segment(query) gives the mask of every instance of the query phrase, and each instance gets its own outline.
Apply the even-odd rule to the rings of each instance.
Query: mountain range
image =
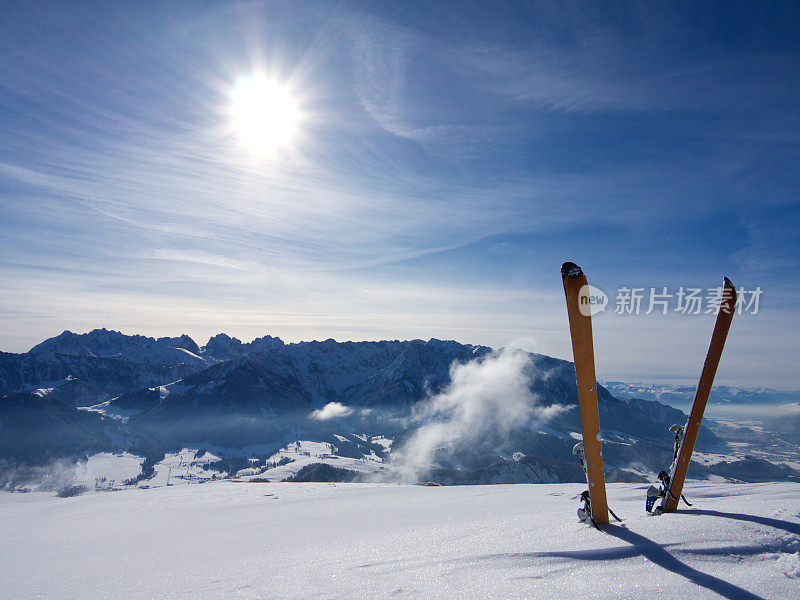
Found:
[[[433,397],[450,389],[454,365],[479,364],[497,355],[491,348],[438,340],[359,342],[320,341],[289,343],[268,335],[246,343],[221,333],[201,347],[188,336],[154,338],[99,329],[81,335],[67,331],[21,354],[0,352],[0,484],[9,485],[27,473],[57,461],[84,460],[96,453],[133,453],[152,465],[180,448],[217,448],[217,454],[246,454],[266,460],[282,447],[302,439],[329,444],[333,455],[382,460],[391,465],[396,449],[406,447],[425,423],[420,421],[420,408]],[[481,483],[495,481],[580,481],[584,476],[570,452],[581,431],[573,363],[530,353],[523,368],[527,389],[541,409],[556,408],[547,420],[525,419],[499,431],[489,428],[462,444],[446,442],[433,449],[424,477],[446,483]],[[604,438],[604,458],[609,480],[643,481],[671,462],[672,443],[667,427],[686,421],[683,412],[654,400],[635,398],[620,399],[598,385],[599,406]],[[697,444],[698,451],[725,453],[726,443],[704,427]],[[714,466],[697,465],[697,474],[713,473]],[[392,450],[372,441],[378,438],[393,442]]]
[[[646,383],[632,383],[616,381],[606,381],[602,384],[616,396],[622,398],[629,398],[633,397],[658,401],[664,403],[682,407],[690,405],[694,398],[696,386]],[[718,385],[713,388],[709,397],[709,402],[722,405],[741,405],[745,404],[760,405],[795,403],[800,402],[800,390],[778,390],[766,388],[747,388]]]

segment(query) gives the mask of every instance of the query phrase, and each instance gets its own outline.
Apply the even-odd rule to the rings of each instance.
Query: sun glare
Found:
[[[282,147],[288,146],[295,135],[300,117],[300,111],[287,86],[262,76],[254,76],[239,80],[231,95],[231,112],[234,126],[241,142],[253,152],[260,155],[270,155]]]

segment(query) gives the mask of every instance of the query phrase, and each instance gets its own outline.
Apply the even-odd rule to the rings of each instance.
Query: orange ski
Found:
[[[591,300],[587,280],[581,269],[573,263],[568,262],[563,264],[561,270],[566,299],[571,335],[583,434],[583,445],[577,445],[573,452],[581,454],[581,462],[587,477],[588,493],[588,500],[586,507],[579,511],[579,515],[589,518],[596,525],[609,523],[600,435],[598,405],[591,321]],[[587,494],[583,494],[584,502],[587,498]]]
[[[709,348],[690,413],[685,427],[675,426],[670,430],[676,432],[676,450],[674,460],[666,477],[662,478],[663,500],[656,512],[671,512],[677,509],[700,426],[733,317],[736,305],[737,296],[735,288],[729,279],[725,276],[721,302]]]

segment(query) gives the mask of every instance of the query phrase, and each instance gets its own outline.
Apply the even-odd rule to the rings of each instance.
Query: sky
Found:
[[[498,347],[507,345],[572,359],[559,265],[574,260],[609,298],[608,309],[593,318],[598,379],[690,383],[698,379],[715,315],[676,311],[679,288],[714,289],[725,274],[746,291],[760,289],[759,303],[735,318],[717,383],[800,389],[800,319],[796,318],[800,270],[800,85],[800,7],[795,3],[573,3],[235,2],[41,3],[4,2],[0,43],[0,349],[19,353],[64,330],[83,332],[99,327],[156,336],[188,333],[201,344],[220,331],[247,341],[270,333],[287,341],[439,338]],[[251,143],[258,126],[242,119],[235,100],[243,81],[260,79],[282,87],[295,107],[292,136],[267,152]],[[622,287],[645,290],[641,314],[615,314]],[[651,288],[671,295],[668,308],[645,314]]]

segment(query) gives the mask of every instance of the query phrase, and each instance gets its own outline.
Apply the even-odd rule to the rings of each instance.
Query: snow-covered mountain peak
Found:
[[[200,348],[194,340],[188,334],[183,334],[178,337],[161,337],[156,340],[156,344],[176,348],[184,349],[196,355],[200,354]]]
[[[82,334],[65,331],[58,336],[46,340],[32,348],[29,354],[75,357],[110,358],[128,362],[158,366],[188,364],[200,367],[207,365],[207,361],[198,355],[200,349],[190,336],[184,334],[179,337],[169,337],[155,338],[139,335],[128,335],[118,331],[101,328]]]
[[[285,345],[283,341],[279,338],[268,335],[262,336],[264,337],[254,339],[248,346],[254,352],[269,352],[276,349],[283,348]]]
[[[84,337],[79,334],[66,330],[57,336],[47,339],[33,347],[29,352],[33,354],[49,352],[53,353],[58,352],[69,355],[76,356],[93,356],[92,352],[86,345]]]
[[[200,353],[207,359],[213,358],[220,361],[226,361],[242,355],[246,352],[243,343],[235,337],[231,337],[224,333],[219,333],[209,339],[206,345],[201,349]]]

